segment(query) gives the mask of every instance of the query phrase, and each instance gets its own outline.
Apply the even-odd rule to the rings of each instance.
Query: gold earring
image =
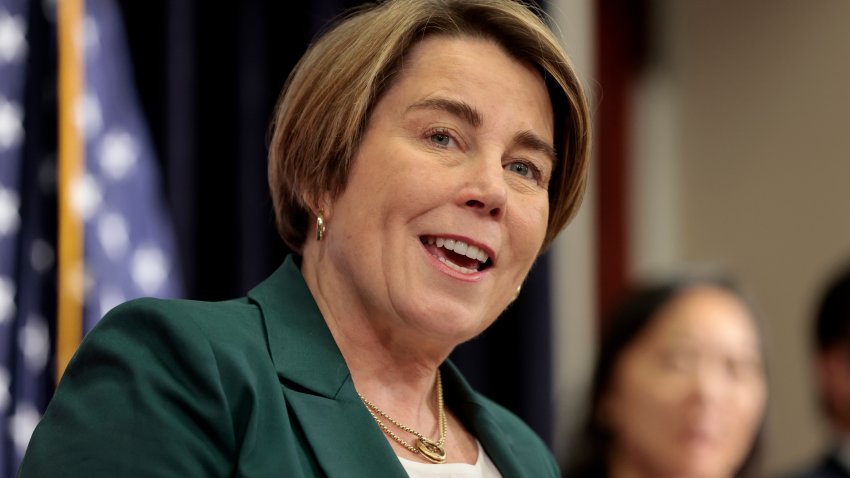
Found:
[[[316,220],[316,240],[320,242],[323,238],[326,230],[326,227],[323,216],[324,212],[323,209],[319,209]]]
[[[510,301],[513,302],[517,299],[520,294],[522,288],[522,284],[521,284],[517,286],[515,293]]]

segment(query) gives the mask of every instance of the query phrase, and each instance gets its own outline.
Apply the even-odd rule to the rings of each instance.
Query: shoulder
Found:
[[[263,335],[262,317],[259,308],[244,298],[221,302],[208,302],[184,300],[167,300],[148,298],[129,301],[116,307],[105,316],[85,338],[80,347],[85,348],[90,342],[119,341],[123,340],[142,341],[152,340],[157,343],[167,344],[169,339],[187,345],[197,342],[208,342],[212,344],[241,344],[262,339]]]
[[[206,302],[202,301],[146,298],[141,298],[126,302],[112,309],[101,322],[106,323],[122,321],[158,322],[163,321],[169,322],[176,327],[183,325],[188,326],[192,323],[203,323],[210,326],[231,324],[237,326],[244,326],[246,321],[259,318],[259,308],[244,298],[218,302]]]
[[[257,306],[244,299],[221,302],[206,302],[182,300],[165,300],[146,298],[129,301],[114,308],[85,337],[62,379],[82,375],[91,377],[104,367],[131,372],[138,381],[136,385],[145,387],[144,383],[158,383],[165,377],[181,376],[189,382],[225,382],[221,385],[240,386],[240,382],[261,374],[274,378],[274,370],[266,343],[262,316]]]
[[[545,448],[546,446],[536,433],[521,419],[512,412],[503,406],[481,394],[476,392],[476,400],[491,414],[499,428],[511,433],[523,440],[531,440]]]
[[[824,458],[815,466],[803,470],[799,470],[795,473],[787,475],[787,478],[850,478],[850,471],[846,470],[830,455],[829,455]]]
[[[513,450],[520,459],[526,464],[533,464],[537,467],[543,465],[555,476],[560,476],[560,472],[549,447],[523,420],[503,406],[476,392],[475,399],[489,414],[500,433],[510,438]]]
[[[212,303],[168,300],[140,299],[116,307],[86,336],[65,372],[41,422],[36,429],[28,448],[20,476],[229,476],[233,468],[233,460],[253,426],[276,419],[279,425],[285,422],[277,416],[270,417],[276,409],[284,409],[276,374],[265,344],[260,312],[246,300]]]

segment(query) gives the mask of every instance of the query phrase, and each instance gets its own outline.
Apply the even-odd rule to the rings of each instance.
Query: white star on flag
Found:
[[[21,454],[25,451],[33,432],[42,415],[33,406],[25,402],[18,404],[15,408],[15,413],[10,418],[8,425],[10,434],[17,450]]]
[[[167,259],[159,248],[153,247],[140,247],[134,254],[132,260],[132,277],[138,287],[146,294],[155,294],[164,282],[168,272],[168,266]]]
[[[98,220],[97,227],[98,238],[107,256],[114,261],[118,261],[125,253],[129,244],[129,232],[127,223],[123,216],[117,213],[106,213],[101,215]]]
[[[23,113],[21,107],[14,103],[8,101],[0,94],[0,151],[6,150],[16,146],[20,143],[24,136],[23,123]]]
[[[77,182],[72,189],[72,199],[75,212],[86,221],[93,217],[103,200],[103,196],[101,188],[97,180],[92,175],[88,174],[83,178]]]
[[[100,142],[98,154],[99,164],[105,175],[111,179],[117,181],[125,178],[132,170],[136,164],[137,158],[137,153],[135,143],[132,136],[125,131],[116,131],[114,130],[107,133]]]
[[[27,319],[25,326],[19,332],[19,347],[25,359],[25,363],[30,370],[36,373],[41,373],[46,366],[49,357],[50,345],[49,331],[45,319],[39,315],[35,314],[31,314]]]
[[[25,39],[26,33],[26,24],[24,19],[21,15],[10,16],[7,11],[0,9],[0,64],[13,62],[23,58],[26,54],[27,50],[27,44]]]
[[[84,133],[85,138],[91,138],[100,132],[103,126],[103,115],[100,101],[94,94],[88,93],[79,98],[75,106],[75,119],[77,128]]]

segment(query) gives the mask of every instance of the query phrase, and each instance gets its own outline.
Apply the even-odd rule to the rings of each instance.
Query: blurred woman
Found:
[[[745,475],[751,467],[757,438],[764,417],[767,395],[761,340],[752,309],[737,291],[725,281],[709,279],[691,279],[638,289],[630,296],[612,317],[600,348],[592,388],[589,418],[575,463],[566,476],[613,478],[726,478]]]
[[[269,155],[269,182],[280,235],[296,253],[245,298],[219,303],[142,300],[116,307],[87,337],[68,368],[23,461],[21,477],[246,477],[557,476],[559,470],[543,442],[515,416],[473,391],[447,358],[456,346],[486,330],[513,298],[535,260],[575,213],[584,190],[590,141],[588,108],[580,84],[556,37],[530,8],[513,0],[391,0],[354,11],[315,42],[293,71],[277,107]]]

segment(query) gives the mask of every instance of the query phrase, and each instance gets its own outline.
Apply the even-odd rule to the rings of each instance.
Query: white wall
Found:
[[[808,321],[819,286],[834,267],[850,258],[850,11],[850,2],[843,0],[713,0],[655,0],[657,55],[638,88],[634,134],[635,156],[633,215],[632,272],[637,276],[699,264],[715,265],[732,272],[760,304],[766,324],[771,391],[767,433],[766,473],[770,474],[811,461],[826,441],[826,432],[818,414],[811,380]]]

